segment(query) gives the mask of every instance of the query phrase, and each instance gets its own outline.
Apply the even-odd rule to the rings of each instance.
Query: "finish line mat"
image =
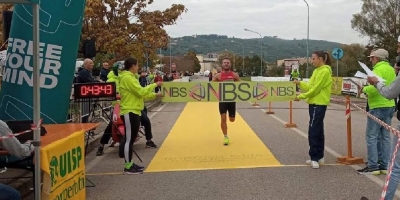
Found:
[[[236,113],[236,120],[232,123],[228,121],[228,135],[230,139],[230,143],[227,147],[223,145],[223,135],[220,126],[220,116],[217,102],[212,102],[208,103],[200,102],[201,103],[189,102],[179,117],[162,145],[145,171],[146,172],[175,171],[218,169],[249,168],[259,167],[281,166],[281,164],[259,138],[238,113]]]

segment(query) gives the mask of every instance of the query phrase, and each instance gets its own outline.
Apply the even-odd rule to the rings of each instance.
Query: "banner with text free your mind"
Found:
[[[71,1],[61,0],[46,1],[42,0],[40,4],[39,18],[40,22],[39,60],[40,74],[41,110],[41,116],[44,124],[65,123],[68,111],[71,89],[82,26],[83,17],[86,0],[75,0]],[[3,68],[2,87],[0,99],[0,119],[5,120],[17,120],[32,119],[33,113],[33,81],[32,77],[33,65],[33,49],[32,4],[16,4],[13,11],[12,24],[8,44],[6,65]]]
[[[249,102],[290,101],[295,99],[296,95],[296,85],[292,82],[287,81],[283,82],[172,82],[164,83],[162,87],[162,93],[164,97],[162,99],[163,102]]]
[[[85,176],[84,147],[84,131],[76,132],[69,136],[61,140],[52,143],[46,146],[41,149],[41,168],[44,172],[43,179],[42,200],[55,200],[82,199],[86,199]]]

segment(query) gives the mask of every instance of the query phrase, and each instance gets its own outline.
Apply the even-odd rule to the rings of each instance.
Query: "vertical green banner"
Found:
[[[40,1],[40,42],[39,46],[40,66],[41,117],[45,123],[65,123],[68,111],[75,64],[77,55],[83,20],[86,0],[61,0],[43,1]],[[30,4],[17,4],[14,9],[10,34],[8,44],[6,65],[3,69],[2,86],[0,100],[0,119],[5,120],[14,120],[33,119],[33,81],[32,77],[33,65],[33,44],[32,40],[33,36],[32,27],[33,22],[32,7]]]

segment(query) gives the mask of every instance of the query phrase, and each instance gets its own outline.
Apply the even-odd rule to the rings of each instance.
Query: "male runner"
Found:
[[[228,145],[229,143],[229,139],[227,133],[227,119],[226,115],[227,111],[229,114],[229,118],[230,122],[235,122],[236,104],[235,102],[219,102],[219,111],[221,115],[221,128],[224,135],[224,145]],[[224,58],[222,61],[222,71],[214,76],[212,81],[215,82],[227,82],[240,81],[240,79],[237,73],[234,73],[231,69],[231,62],[230,58]]]

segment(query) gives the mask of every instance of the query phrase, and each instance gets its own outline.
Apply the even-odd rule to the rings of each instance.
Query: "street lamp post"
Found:
[[[170,49],[169,47],[170,53],[170,59],[169,57],[170,61],[170,66],[169,64],[170,68],[170,76],[172,71],[172,69],[171,71],[172,67],[172,58],[171,55],[172,57],[171,52],[172,45],[170,40],[169,43]]]
[[[262,40],[263,38],[260,33],[250,30],[246,28],[243,30],[250,32],[252,32],[258,34],[261,38],[261,68],[260,72],[261,72],[260,76],[262,76],[263,61],[263,53],[262,44],[263,44]]]
[[[302,0],[306,3],[308,12],[307,23],[307,51],[306,49],[307,53],[307,61],[306,74],[306,78],[308,78],[309,70],[309,5],[307,1],[306,0]]]

